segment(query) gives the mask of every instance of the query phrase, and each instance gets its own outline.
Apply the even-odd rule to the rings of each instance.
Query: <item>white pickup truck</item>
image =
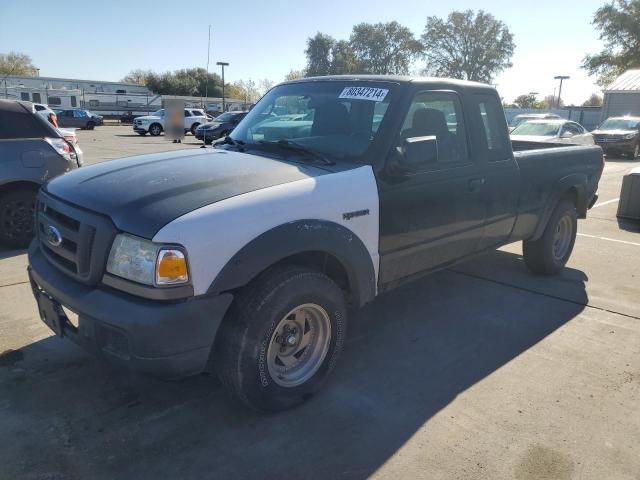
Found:
[[[145,135],[148,133],[153,136],[158,136],[165,130],[165,108],[152,113],[152,114],[135,118],[133,124],[133,130],[140,135]],[[190,132],[195,135],[196,128],[201,124],[207,123],[209,119],[206,115],[203,110],[186,108],[184,110],[184,123],[185,133]]]

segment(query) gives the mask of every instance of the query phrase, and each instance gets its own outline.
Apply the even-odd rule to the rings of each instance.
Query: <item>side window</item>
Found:
[[[191,113],[187,110],[185,108],[184,112],[184,116],[186,117],[190,117],[191,115]]]
[[[49,97],[48,98],[48,104],[51,105],[61,105],[61,97],[51,96]]]
[[[99,107],[99,100],[97,100],[91,99],[93,100],[89,100],[89,105],[91,108],[95,108]]]
[[[21,92],[21,100],[25,101],[29,101],[30,100],[28,92]]]
[[[49,133],[36,119],[32,114],[18,112],[6,111],[0,117],[0,139],[27,138],[38,138],[47,136]]]
[[[478,106],[478,111],[483,128],[487,149],[489,161],[498,161],[507,159],[509,156],[509,150],[506,122],[504,116],[504,112],[496,96],[487,94],[478,94],[474,96]]]
[[[72,107],[76,107],[77,105],[77,100],[75,96],[71,96],[70,99],[71,105]]]
[[[403,124],[400,135],[401,143],[406,139],[416,137],[432,136],[436,138],[438,150],[438,163],[456,163],[468,161],[467,140],[461,105],[458,97],[455,93],[443,92],[421,92],[415,95]]]
[[[35,92],[33,93],[32,94],[33,102],[37,103],[41,103],[41,94],[36,92]]]

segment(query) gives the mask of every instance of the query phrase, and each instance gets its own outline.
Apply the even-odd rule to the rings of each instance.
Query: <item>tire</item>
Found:
[[[321,387],[335,366],[345,341],[347,321],[347,312],[343,292],[330,278],[319,272],[295,265],[284,265],[267,271],[242,290],[235,300],[217,335],[212,356],[217,373],[223,384],[249,407],[261,411],[280,411],[299,405],[313,396]]]
[[[577,213],[575,205],[570,200],[561,200],[556,207],[550,218],[540,239],[533,241],[523,241],[523,253],[525,264],[531,272],[538,274],[552,275],[557,273],[564,267],[571,255],[575,242],[577,230]]]
[[[191,127],[190,131],[193,136],[197,135],[196,134],[196,131],[197,127],[201,124],[197,123],[194,123]]]
[[[163,129],[161,125],[157,123],[155,123],[149,126],[148,133],[152,136],[158,136],[162,133]]]
[[[21,188],[23,189],[10,190],[0,195],[0,243],[11,248],[26,248],[29,244],[34,235],[34,223],[35,202],[37,191],[29,188]]]
[[[88,122],[86,126],[86,129],[89,130],[93,130],[95,127],[95,123],[93,122]]]

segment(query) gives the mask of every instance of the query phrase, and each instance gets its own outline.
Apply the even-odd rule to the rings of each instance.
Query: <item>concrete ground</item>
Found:
[[[300,408],[269,417],[249,412],[226,394],[215,377],[205,374],[179,382],[166,383],[110,369],[68,342],[54,338],[38,317],[25,274],[26,258],[22,251],[0,251],[0,370],[0,479],[227,478],[320,478],[539,479],[640,479],[640,226],[616,221],[615,215],[622,176],[639,162],[609,158],[600,187],[600,201],[580,225],[575,250],[567,268],[558,277],[535,277],[525,271],[519,243],[478,257],[378,298],[352,318],[347,349],[331,381],[322,393]],[[160,138],[138,137],[125,127],[105,127],[78,133],[88,164],[124,155],[178,148]],[[198,147],[188,136],[183,147]]]

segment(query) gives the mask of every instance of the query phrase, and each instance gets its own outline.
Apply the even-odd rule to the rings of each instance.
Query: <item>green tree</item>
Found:
[[[307,59],[306,76],[321,76],[329,74],[331,69],[331,53],[335,43],[335,40],[330,36],[317,31],[315,36],[308,38],[305,53]]]
[[[331,52],[330,74],[347,74],[360,73],[361,70],[360,63],[353,50],[349,42],[345,40],[339,40],[333,46]]]
[[[540,106],[539,102],[537,102],[535,95],[529,94],[524,94],[515,98],[513,104],[519,108],[539,108]]]
[[[592,23],[599,32],[599,37],[604,43],[604,48],[598,54],[588,55],[583,59],[583,66],[592,76],[596,76],[599,85],[604,86],[611,82],[615,77],[632,68],[638,68],[640,64],[640,0],[612,0],[610,3],[598,9],[595,13]]]
[[[304,70],[291,70],[285,77],[285,81],[296,80],[301,79],[305,77],[306,75]]]
[[[408,74],[413,60],[422,52],[421,45],[415,38],[411,31],[397,22],[393,22],[372,24],[362,23],[354,26],[349,43],[354,55],[357,60],[359,73],[384,74]]]
[[[121,79],[122,82],[135,84],[142,85],[147,85],[147,79],[155,74],[150,70],[138,69],[134,69],[129,72],[125,77]]]
[[[472,10],[454,11],[445,19],[434,16],[428,17],[424,32],[421,38],[426,62],[425,74],[490,83],[498,73],[512,66],[511,60],[515,47],[513,36],[507,26],[492,15],[481,10],[476,13]]]
[[[603,97],[597,93],[593,93],[583,104],[582,106],[591,107],[599,107],[603,105]]]
[[[6,54],[0,53],[0,76],[6,77],[11,75],[26,76],[34,76],[38,73],[36,67],[33,65],[32,60],[28,55],[21,53],[12,51]]]

